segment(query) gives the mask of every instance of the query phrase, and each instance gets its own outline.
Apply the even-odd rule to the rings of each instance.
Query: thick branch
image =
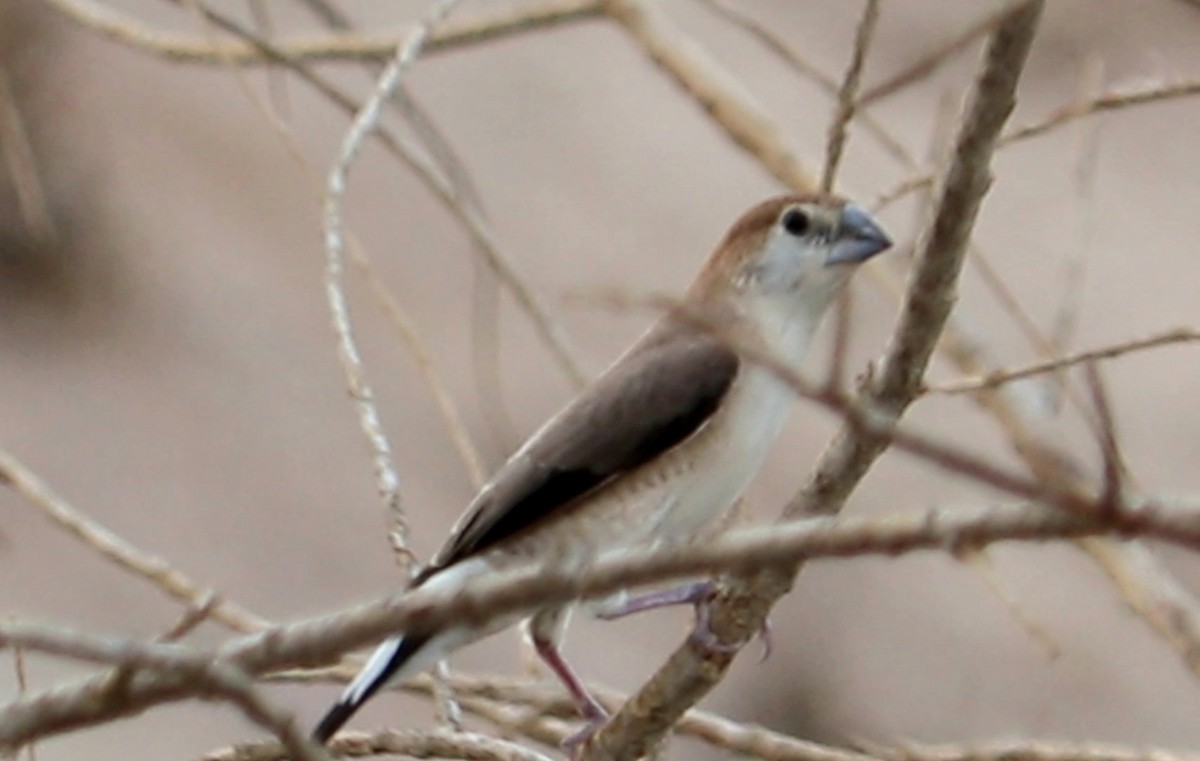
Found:
[[[418,590],[326,617],[272,628],[261,633],[235,639],[207,658],[253,676],[286,668],[323,665],[349,650],[378,640],[394,632],[430,630],[455,622],[478,622],[508,613],[577,599],[601,597],[631,586],[728,570],[746,573],[817,558],[880,554],[895,555],[922,550],[958,552],[1002,540],[1042,541],[1100,534],[1114,530],[1098,511],[1093,518],[1044,508],[1005,506],[978,511],[933,510],[913,516],[884,519],[819,518],[733,532],[706,544],[669,553],[648,549],[605,557],[581,574],[578,569],[530,568],[484,578],[453,594]],[[134,715],[153,705],[196,695],[196,686],[185,675],[137,671],[117,684],[108,676],[96,677],[12,702],[0,709],[0,749],[12,749],[39,737]],[[1140,528],[1122,529],[1122,534],[1146,534],[1195,546],[1200,540],[1200,511],[1153,502],[1137,511],[1143,518]],[[4,643],[16,624],[0,623],[0,646]],[[19,629],[27,638],[38,634],[39,629],[26,624]],[[201,655],[203,651],[172,645],[172,652],[191,652]],[[47,637],[60,630],[47,628]]]

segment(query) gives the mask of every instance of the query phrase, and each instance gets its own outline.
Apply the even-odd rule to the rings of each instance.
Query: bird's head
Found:
[[[865,209],[839,198],[821,195],[794,195],[772,198],[748,210],[731,228],[706,263],[688,296],[694,301],[727,301],[771,304],[786,313],[794,310],[814,318],[819,317],[859,264],[892,246],[888,237]]]
[[[707,298],[728,291],[786,298],[813,295],[822,292],[836,293],[856,266],[891,246],[891,241],[867,211],[856,205],[836,197],[815,195],[793,195],[770,199],[750,209],[734,224],[708,260],[693,289],[694,295]]]

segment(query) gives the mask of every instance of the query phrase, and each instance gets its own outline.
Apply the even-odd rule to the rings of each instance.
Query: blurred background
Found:
[[[5,163],[0,181],[0,442],[71,502],[125,538],[266,617],[291,621],[375,598],[401,585],[364,442],[338,364],[324,293],[319,189],[349,120],[301,82],[279,71],[171,62],[91,33],[39,0],[0,3],[0,75]],[[979,572],[942,554],[813,563],[773,616],[775,652],[766,666],[745,653],[704,707],[818,741],[963,742],[1029,737],[1197,748],[1200,685],[1175,653],[1126,608],[1098,568],[1071,546],[997,547],[993,573],[1044,638],[1033,637]],[[589,373],[599,372],[654,316],[596,306],[598,291],[680,293],[729,223],[748,206],[782,189],[613,23],[598,19],[429,55],[405,79],[468,168],[501,246],[569,333]],[[1108,113],[1017,144],[999,154],[975,240],[1036,324],[1048,333],[1073,320],[1068,349],[1099,347],[1200,321],[1197,306],[1200,100],[1186,99]],[[490,469],[571,394],[571,387],[506,293],[500,296],[498,385],[472,369],[478,267],[467,237],[408,170],[370,141],[351,172],[346,222],[420,331]],[[1011,125],[1034,122],[1085,94],[1200,78],[1200,8],[1182,1],[1057,0],[1048,7]],[[181,612],[154,587],[119,571],[50,523],[14,493],[0,489],[0,615],[144,638],[166,630]],[[357,270],[348,290],[368,369],[399,463],[416,552],[428,558],[474,491],[413,360]],[[1186,344],[1129,356],[1103,365],[1129,467],[1139,488],[1164,495],[1195,491],[1200,440],[1200,354]],[[776,119],[807,164],[819,167],[833,103],[824,92],[700,2],[667,0],[660,7],[736,76]],[[261,734],[229,709],[194,702],[38,744],[39,759],[143,757],[181,759]],[[616,623],[576,622],[566,652],[585,676],[628,691],[642,684],[691,626],[687,611],[670,611]],[[864,76],[867,89],[920,58],[997,4],[940,0],[887,0]],[[833,0],[756,1],[736,5],[836,79],[848,63],[860,5]],[[854,515],[995,503],[998,496],[893,452],[873,470],[848,506]],[[978,61],[978,41],[924,80],[870,109],[921,161],[929,160],[947,102],[956,108]],[[801,403],[750,496],[746,521],[773,521],[836,427],[830,415]],[[957,309],[963,325],[999,365],[1018,366],[1039,356],[970,266]],[[1001,432],[964,397],[930,397],[912,407],[911,425],[1015,466]],[[853,129],[838,190],[867,204],[912,174],[859,128]],[[896,302],[860,277],[851,352],[856,373],[884,349]],[[1093,468],[1101,458],[1079,415],[1058,411],[1041,381],[1021,386],[1043,406],[1045,434]],[[452,663],[462,671],[522,673],[517,636],[509,632],[462,652]],[[203,37],[206,29],[187,11],[152,0],[104,0],[152,28]],[[376,33],[403,30],[427,2],[343,3],[358,26]],[[353,726],[427,726],[427,706],[397,695],[374,701]],[[333,685],[277,688],[306,725],[335,697]],[[63,661],[29,657],[26,676],[33,691],[91,672]],[[298,3],[269,3],[273,34],[322,30]],[[896,241],[910,243],[921,219],[912,197],[879,213]],[[355,63],[332,63],[319,69],[364,98],[374,74]],[[307,166],[300,164],[262,115],[265,102],[285,121]],[[1156,548],[1198,593],[1196,559]],[[0,662],[0,701],[15,697],[18,682],[6,652]],[[681,739],[672,758],[727,757]],[[456,16],[512,7],[513,3],[464,1]],[[829,338],[812,353],[811,375],[821,377]],[[227,634],[206,624],[193,639],[217,643]],[[248,20],[246,4],[229,0],[213,6]],[[955,379],[955,368],[935,361],[931,380]],[[22,196],[32,169],[42,198]],[[883,268],[905,268],[903,247]]]

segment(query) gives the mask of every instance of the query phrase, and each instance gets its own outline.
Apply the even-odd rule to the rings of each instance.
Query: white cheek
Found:
[[[757,287],[764,293],[775,293],[797,290],[807,277],[820,267],[816,260],[818,251],[783,231],[777,229],[772,231],[764,249],[762,260],[756,272]]]

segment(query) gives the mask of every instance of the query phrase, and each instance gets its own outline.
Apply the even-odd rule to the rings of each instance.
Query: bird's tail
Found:
[[[388,682],[405,678],[429,665],[429,661],[436,661],[438,655],[429,652],[430,637],[424,636],[402,636],[386,640],[377,648],[363,668],[321,720],[313,731],[313,740],[323,744],[346,723],[357,710],[373,695]]]

